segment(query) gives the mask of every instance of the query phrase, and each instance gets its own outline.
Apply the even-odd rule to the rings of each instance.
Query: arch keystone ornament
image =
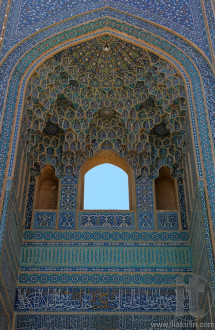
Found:
[[[0,328],[28,329],[43,328],[57,329],[84,328],[100,328],[127,329],[151,327],[155,323],[179,321],[187,325],[185,329],[192,329],[202,322],[214,323],[215,270],[214,265],[214,137],[214,118],[213,114],[214,84],[212,24],[210,4],[192,5],[185,1],[173,5],[148,2],[138,3],[94,1],[80,7],[75,0],[71,9],[69,2],[62,1],[63,7],[59,15],[58,5],[50,9],[48,3],[37,3],[33,11],[29,0],[15,4],[2,2],[1,7],[6,15],[6,25],[2,35],[0,73],[1,77],[0,94],[1,98],[0,175],[1,205],[0,236]],[[119,166],[128,174],[130,191],[130,211],[93,211],[86,215],[82,208],[84,175],[90,168],[105,162]],[[55,198],[55,208],[34,209],[38,181],[45,166],[53,171],[58,180]],[[155,182],[163,168],[169,171],[175,196],[174,207],[157,209]],[[192,299],[194,292],[192,283],[193,273],[209,284],[198,296],[198,311]],[[179,275],[184,281],[181,287],[178,282]],[[203,307],[210,312],[201,314]],[[183,288],[183,300],[179,292]],[[53,192],[50,185],[47,193]]]

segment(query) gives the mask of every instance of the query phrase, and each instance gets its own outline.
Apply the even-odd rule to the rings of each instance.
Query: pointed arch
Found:
[[[177,185],[176,180],[171,175],[170,169],[166,167],[162,167],[159,172],[159,176],[154,180],[155,186],[156,207],[157,210],[167,211],[178,210],[177,190],[176,185]]]
[[[54,170],[52,166],[48,165],[43,168],[41,175],[37,178],[35,201],[34,209],[38,209],[43,210],[49,209],[47,210],[56,210],[58,205],[58,188],[59,182],[58,178],[54,175]]]
[[[213,91],[209,88],[214,82],[214,75],[206,57],[189,42],[169,31],[149,22],[145,25],[134,17],[129,17],[129,25],[123,20],[110,19],[105,16],[90,23],[86,21],[81,26],[79,21],[71,27],[63,26],[50,35],[43,30],[30,37],[29,46],[25,39],[23,46],[21,43],[9,53],[3,64],[3,71],[11,73],[5,79],[5,86],[2,90],[2,95],[5,95],[5,104],[4,123],[0,143],[2,147],[1,156],[2,156],[0,176],[1,188],[3,188],[2,205],[3,210],[8,210],[10,192],[12,191],[12,182],[16,153],[13,152],[17,149],[21,114],[23,101],[23,94],[25,90],[28,78],[34,68],[44,60],[65,47],[78,43],[102,33],[111,33],[150,50],[156,52],[178,67],[187,83],[187,92],[189,96],[190,108],[190,120],[192,120],[192,132],[194,139],[196,151],[194,162],[198,170],[198,181],[196,186],[200,191],[203,214],[202,223],[205,229],[205,241],[211,274],[211,279],[214,279],[214,262],[213,258],[214,244],[213,232],[214,226],[211,219],[211,213],[215,211],[213,198],[214,180],[214,162],[211,130],[213,131],[212,107]],[[0,247],[2,248],[6,225],[9,220],[8,212],[3,212],[0,227],[1,234]],[[11,67],[11,71],[7,68]],[[214,285],[212,281],[214,291]]]

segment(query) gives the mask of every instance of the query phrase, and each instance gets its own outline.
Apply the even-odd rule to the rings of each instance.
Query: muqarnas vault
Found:
[[[156,17],[152,15],[153,24],[143,15],[153,10],[150,2],[137,13],[139,4],[135,2],[121,11],[117,3],[90,2],[87,10],[74,4],[74,17],[67,17],[66,10],[60,14],[56,3],[56,22],[50,23],[46,6],[47,20],[39,21],[39,2],[33,10],[26,0],[26,7],[32,13],[32,24],[26,17],[25,9],[20,4],[20,17],[24,20],[17,23],[22,32],[16,43],[6,30],[3,35],[1,71],[2,75],[2,160],[1,171],[2,205],[1,228],[0,329],[157,329],[200,329],[204,325],[211,329],[215,321],[214,300],[215,289],[213,220],[214,208],[214,160],[213,147],[214,119],[213,115],[214,85],[212,44],[208,49],[206,40],[193,40],[190,15],[185,18],[190,31],[185,33],[178,7],[174,5],[162,14],[160,5],[154,5],[155,14],[163,17],[162,26],[156,24]],[[84,208],[85,174],[96,166],[107,163],[114,164],[128,175],[129,210],[88,210]],[[35,31],[21,30],[24,23],[32,27],[44,24]],[[173,15],[180,29],[175,32]],[[189,12],[188,5],[184,5],[184,15]],[[71,10],[70,5],[64,1],[65,9]],[[8,17],[8,26],[13,24]],[[205,26],[201,33],[206,34]]]

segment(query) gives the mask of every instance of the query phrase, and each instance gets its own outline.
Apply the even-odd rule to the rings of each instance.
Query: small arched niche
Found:
[[[55,172],[52,166],[48,165],[43,168],[41,175],[38,177],[37,182],[36,196],[35,205],[35,209],[44,210],[46,209],[51,210],[55,210],[57,209],[58,199],[58,179],[55,175]]]
[[[79,193],[78,206],[79,210],[90,210],[94,209],[99,210],[112,210],[110,209],[117,210],[115,209],[122,210],[134,210],[135,206],[135,183],[133,170],[125,160],[121,158],[116,154],[112,152],[108,151],[104,151],[97,154],[93,157],[87,160],[87,161],[82,167],[80,174],[79,189]],[[123,208],[119,206],[110,207],[100,207],[102,208],[94,207],[89,207],[85,202],[85,183],[87,180],[88,173],[89,175],[94,172],[92,171],[97,169],[101,170],[106,168],[111,169],[108,165],[112,165],[114,167],[118,167],[114,170],[118,171],[119,175],[123,178],[124,177],[125,182],[127,179],[127,187],[128,199],[127,207]],[[116,181],[112,187],[116,186]],[[112,179],[110,177],[110,182]],[[114,179],[117,180],[117,178]]]
[[[155,189],[156,205],[156,209],[159,210],[165,211],[172,210],[178,210],[177,201],[176,184],[177,186],[176,181],[171,175],[170,169],[166,167],[162,167],[159,172],[159,176],[155,180]]]

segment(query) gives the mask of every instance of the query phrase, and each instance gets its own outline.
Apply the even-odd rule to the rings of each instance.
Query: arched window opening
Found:
[[[134,211],[136,206],[135,181],[134,171],[133,170],[126,160],[120,157],[114,152],[107,150],[105,150],[97,153],[86,161],[81,168],[79,176],[78,196],[77,205],[78,210],[91,210],[95,209],[100,210],[106,210],[110,209],[125,210]],[[85,188],[87,184],[85,176],[92,169],[96,168],[100,165],[105,165],[116,166],[112,168],[114,168],[124,174],[127,180],[124,179],[124,183],[126,180],[126,186],[125,190],[127,195],[126,200],[128,200],[128,205],[120,208],[119,202],[116,206],[104,207],[87,206],[84,200],[86,196]],[[111,189],[111,195],[117,189],[117,185],[119,174],[115,176],[114,183]],[[108,177],[107,170],[101,178],[109,178],[108,183],[114,176],[110,174]],[[122,194],[118,192],[116,199],[118,201]],[[105,183],[103,183],[104,191],[102,196],[105,196]],[[109,197],[103,197],[103,200],[111,198],[109,194]],[[93,180],[92,186],[95,186],[95,180]],[[118,182],[118,186],[120,187],[123,185]],[[96,181],[99,182],[99,180]]]
[[[164,167],[160,169],[158,178],[156,179],[155,180],[155,187],[156,205],[156,209],[159,210],[176,210],[178,209],[177,204],[176,185],[176,181],[171,175],[170,170],[166,167]]]
[[[54,174],[54,169],[49,165],[48,165],[43,168],[42,173],[38,178],[36,194],[35,209],[45,210],[44,209],[54,210],[57,209],[58,195],[58,179]]]
[[[128,177],[127,173],[117,166],[110,164],[107,163],[96,166],[88,171],[85,175],[84,182],[84,210],[129,210],[129,198]]]

